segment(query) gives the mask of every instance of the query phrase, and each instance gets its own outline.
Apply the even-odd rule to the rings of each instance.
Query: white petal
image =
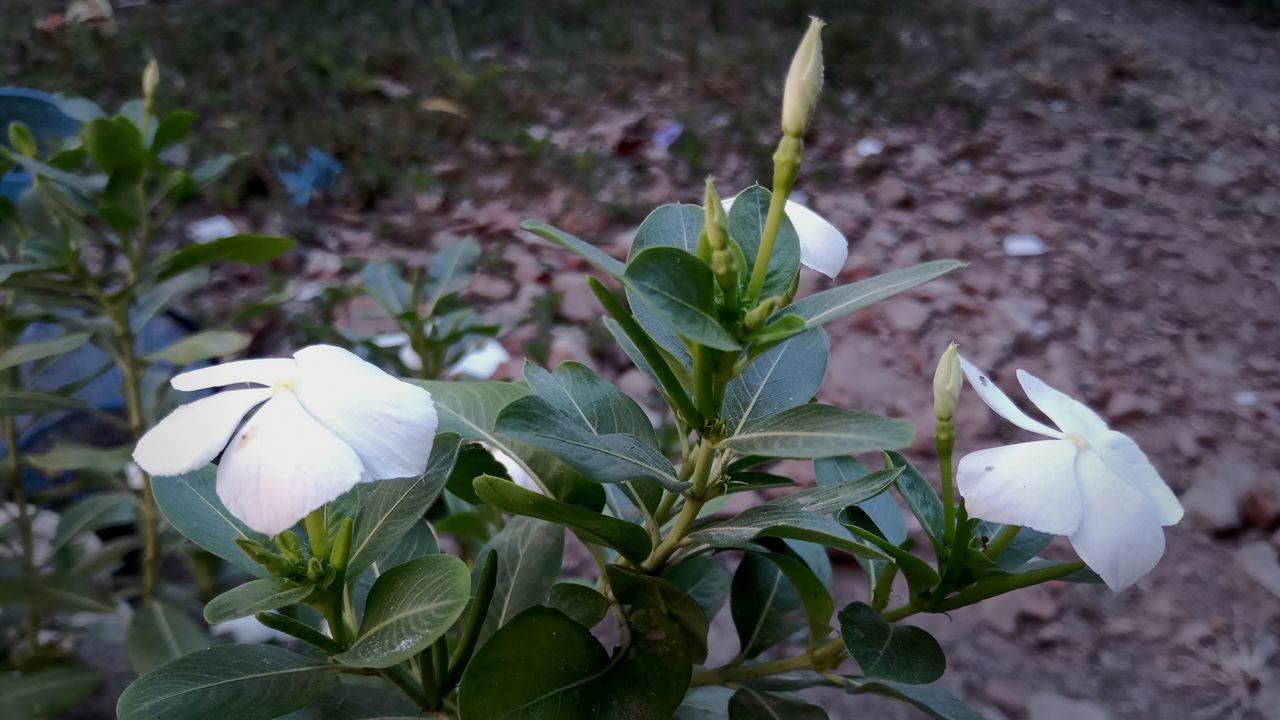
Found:
[[[1033,419],[1020,410],[995,384],[986,374],[968,361],[962,356],[958,356],[961,366],[970,384],[988,406],[1000,416],[1024,430],[1056,438],[1062,437],[1063,433]]]
[[[785,204],[784,211],[795,229],[799,238],[802,264],[830,278],[835,278],[843,268],[848,252],[848,242],[841,232],[818,214],[806,207],[789,199]],[[737,196],[722,200],[723,209],[728,213]]]
[[[1036,377],[1019,368],[1017,376],[1024,391],[1033,404],[1060,428],[1067,433],[1076,433],[1087,439],[1098,436],[1109,431],[1106,421],[1085,405],[1064,393],[1049,386]]]
[[[437,427],[437,417],[430,394],[423,388],[399,380],[343,349],[317,344],[294,353],[300,370],[296,395],[307,412],[351,447],[358,455],[370,480],[409,477],[421,474],[426,468]]]
[[[217,495],[231,512],[253,529],[273,536],[291,527],[308,513],[343,494],[362,480],[362,465],[355,452],[304,410],[293,393],[283,392],[277,394],[261,408],[231,442],[219,466],[217,477]]]
[[[495,340],[490,339],[463,355],[449,370],[450,375],[464,375],[481,379],[488,379],[505,363],[510,360],[510,356],[505,347]]]
[[[210,366],[179,374],[172,379],[171,383],[174,388],[181,391],[192,391],[225,386],[242,383],[250,383],[269,386],[279,380],[291,377],[296,374],[297,362],[288,358],[271,358],[234,361]]]
[[[1101,577],[1113,591],[1118,592],[1132,584],[1155,567],[1164,552],[1165,540],[1158,508],[1143,492],[1114,476],[1094,452],[1081,452],[1078,469],[1084,512],[1080,528],[1070,536],[1071,543],[1082,560]]]
[[[1032,442],[978,451],[967,455],[960,460],[957,471],[957,486],[966,503],[966,509],[971,516],[991,521],[1028,527],[1051,534],[1066,535],[1076,531],[1081,522],[1081,501],[1075,473],[1077,447],[1064,439]]]
[[[810,209],[789,199],[785,205],[785,212],[799,236],[802,264],[830,278],[835,278],[843,268],[848,255],[848,241],[842,233],[825,219]]]
[[[138,464],[151,475],[168,476],[179,475],[202,467],[212,461],[224,448],[241,421],[253,408],[271,397],[271,391],[265,388],[222,392],[179,407],[162,420],[140,439],[132,455]]]
[[[1128,436],[1116,431],[1108,431],[1100,437],[1089,438],[1090,447],[1113,474],[1146,494],[1158,510],[1160,525],[1175,525],[1183,517],[1184,511],[1178,499],[1137,444]]]

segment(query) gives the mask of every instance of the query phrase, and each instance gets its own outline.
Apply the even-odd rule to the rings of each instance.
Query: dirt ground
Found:
[[[1046,720],[1280,718],[1280,307],[1280,35],[1215,6],[1169,0],[1063,0],[1031,6],[1011,0],[982,3],[1016,31],[994,41],[957,80],[985,100],[980,124],[953,113],[928,123],[903,124],[827,111],[815,124],[799,186],[810,204],[840,226],[852,243],[842,282],[936,258],[960,258],[969,268],[828,327],[832,349],[824,400],[914,420],[922,437],[910,454],[923,469],[932,466],[930,375],[939,352],[953,339],[1017,399],[1013,370],[1022,367],[1090,404],[1140,443],[1187,506],[1187,519],[1168,531],[1166,557],[1151,575],[1119,596],[1098,585],[1038,588],[919,623],[939,636],[950,660],[944,684],[991,718]],[[521,218],[540,218],[624,254],[637,218],[611,206],[700,200],[702,179],[653,140],[673,104],[697,104],[700,98],[661,82],[587,111],[551,102],[531,135],[613,157],[615,171],[587,196],[550,178],[543,188],[508,194],[509,179],[496,167],[472,168],[474,185],[492,193],[459,201],[435,189],[373,209],[318,208],[294,282],[331,281],[345,257],[396,257],[418,263],[430,253],[413,239],[429,232],[437,245],[462,234],[482,238],[493,257],[470,291],[497,322],[514,323],[548,292],[561,292],[558,326],[550,330],[550,362],[572,358],[592,364],[631,392],[649,393],[645,379],[605,342],[581,264],[552,247],[513,239]],[[967,393],[960,408],[958,452],[1027,439]],[[766,178],[759,161],[709,131],[705,156],[723,193]],[[887,702],[808,690],[835,718],[909,718],[917,715]],[[838,567],[837,606],[863,596],[863,576],[852,564]],[[294,219],[230,214],[240,223],[287,233]],[[1011,257],[1004,248],[1009,236],[1032,236],[1044,253]],[[503,340],[517,358],[538,329],[525,324]],[[736,652],[726,611],[714,624],[730,646],[713,648],[713,659]],[[857,147],[864,138],[879,141],[883,151],[864,156]],[[806,273],[802,294],[831,284]],[[773,125],[761,125],[761,148],[774,142]],[[435,170],[446,182],[451,168],[446,157]]]

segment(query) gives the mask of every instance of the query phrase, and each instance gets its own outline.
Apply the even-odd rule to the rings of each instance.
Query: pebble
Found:
[[[1092,701],[1072,699],[1052,692],[1037,692],[1031,696],[1028,702],[1028,720],[1112,720],[1113,716],[1106,708]]]
[[[1015,257],[1036,256],[1044,254],[1046,246],[1043,240],[1036,235],[1028,234],[1011,234],[1003,238],[1003,248],[1006,256]]]

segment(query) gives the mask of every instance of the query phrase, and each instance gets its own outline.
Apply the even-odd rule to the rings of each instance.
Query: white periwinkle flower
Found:
[[[991,521],[1028,527],[1047,533],[1068,536],[1079,557],[1118,593],[1156,566],[1166,548],[1163,527],[1175,524],[1184,516],[1181,504],[1136,443],[1126,435],[1108,428],[1106,422],[1089,408],[1020,369],[1017,377],[1027,396],[1058,428],[1050,427],[1024,414],[983,372],[961,357],[960,362],[972,387],[993,411],[1018,427],[1053,439],[982,450],[966,455],[958,464],[957,483],[970,515]]]
[[[799,238],[802,264],[830,278],[835,278],[843,268],[848,254],[848,241],[840,231],[824,218],[809,208],[794,201],[788,199],[785,204],[785,214],[791,222]],[[724,210],[728,212],[736,198],[723,199]]]
[[[172,386],[185,392],[247,383],[256,387],[224,391],[179,407],[142,437],[133,455],[139,465],[154,476],[180,475],[203,466],[222,453],[217,475],[217,494],[230,511],[253,529],[271,536],[291,527],[306,514],[345,493],[359,482],[416,476],[426,469],[438,420],[428,391],[397,379],[343,349],[322,344],[301,349],[290,358],[242,360],[195,370],[173,377]],[[240,427],[246,415],[261,404],[257,411]]]

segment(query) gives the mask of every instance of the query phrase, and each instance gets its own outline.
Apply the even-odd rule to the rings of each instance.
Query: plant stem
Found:
[[[693,477],[693,486],[687,493],[686,501],[666,538],[656,547],[642,565],[643,569],[650,573],[660,570],[673,553],[679,548],[706,500],[705,495],[711,472],[714,447],[707,440],[701,440],[695,453],[695,467]]]
[[[438,702],[433,702],[427,697],[419,686],[412,678],[402,665],[397,665],[381,670],[382,676],[394,684],[416,704],[426,710],[433,710],[438,706]]]
[[[3,419],[4,442],[8,449],[7,466],[8,484],[17,509],[17,516],[14,521],[18,528],[21,549],[21,566],[23,575],[29,577],[35,575],[34,550],[34,541],[31,517],[21,474],[21,460],[19,454],[17,429],[13,417],[6,415]],[[25,625],[28,654],[33,655],[38,651],[39,643],[38,636],[40,621],[39,611],[34,603],[27,603]]]
[[[798,173],[803,142],[797,138],[784,136],[780,142],[778,148],[773,157],[774,163],[774,175],[771,199],[757,255],[754,262],[749,282],[745,306],[752,309],[760,299],[777,236],[785,213],[785,205]]]
[[[998,559],[1001,554],[1005,551],[1020,531],[1021,527],[1014,525],[1005,525],[988,544],[985,553],[993,561]]]
[[[696,343],[693,348],[692,354],[695,398],[695,404],[705,421],[713,421],[719,410],[714,406],[714,361],[712,355],[712,349]]]
[[[143,435],[146,425],[141,402],[139,387],[141,376],[135,350],[133,333],[129,323],[127,302],[120,311],[112,313],[119,347],[119,366],[122,376],[122,391],[125,403],[130,435],[135,444]],[[159,512],[156,504],[150,475],[140,469],[143,487],[142,491],[141,516],[144,537],[143,556],[143,599],[151,599],[155,595],[160,558],[159,541]]]
[[[909,603],[887,610],[881,614],[881,617],[888,622],[895,622],[904,619],[920,612],[921,609],[910,603]]]
[[[954,421],[950,419],[944,420],[938,419],[935,429],[935,438],[939,461],[940,477],[942,489],[942,501],[944,513],[944,547],[952,550],[951,546],[954,540],[956,525],[954,478],[952,462],[952,454],[955,438]]]
[[[838,666],[843,659],[844,649],[843,640],[837,638],[821,645],[810,653],[757,664],[736,666],[726,666],[698,671],[692,675],[691,686],[721,685],[790,672],[809,669],[824,670]]]

